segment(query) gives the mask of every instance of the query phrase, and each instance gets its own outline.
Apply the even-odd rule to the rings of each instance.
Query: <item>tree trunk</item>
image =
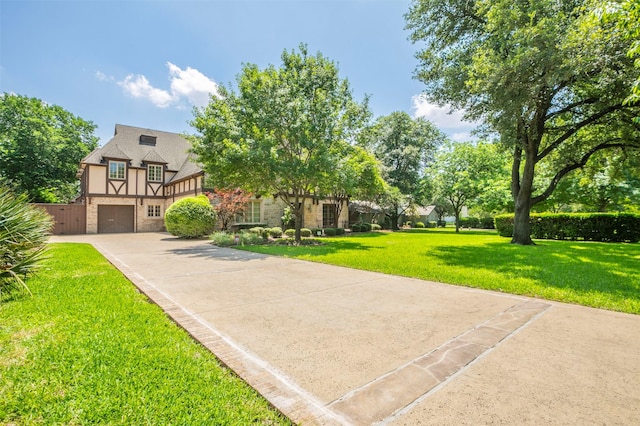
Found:
[[[521,245],[534,245],[530,235],[530,210],[532,206],[533,178],[534,178],[537,150],[525,143],[525,161],[522,173],[522,177],[520,177],[520,166],[522,150],[516,148],[512,173],[512,191],[514,198],[514,204],[515,208],[514,215],[514,228],[511,243]]]
[[[304,211],[303,208],[299,207],[294,210],[295,216],[294,214],[295,220],[295,240],[296,244],[300,244],[301,242],[301,231],[303,219],[303,215]],[[303,203],[300,204],[304,204],[304,201]]]

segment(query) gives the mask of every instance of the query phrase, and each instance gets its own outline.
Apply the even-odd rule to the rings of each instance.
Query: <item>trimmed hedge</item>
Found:
[[[474,217],[468,217],[466,218],[460,218],[460,226],[468,228],[489,229],[494,229],[495,227],[494,222],[494,218],[490,217],[480,217],[482,218]]]
[[[538,214],[532,213],[530,217],[531,231],[531,237],[539,239],[575,240],[610,242],[640,242],[640,215],[621,213],[546,213]],[[495,226],[501,236],[508,237],[513,237],[513,214],[495,216]]]
[[[351,231],[354,232],[361,232],[361,228],[360,224],[352,224],[351,227]]]
[[[336,229],[334,228],[325,228],[324,230],[324,234],[327,236],[335,236],[336,234]]]
[[[374,231],[378,231],[382,229],[381,225],[372,223],[371,226],[371,230]]]
[[[301,237],[311,237],[312,233],[311,229],[305,228],[301,228]],[[293,238],[295,235],[295,229],[288,229],[284,231],[284,234],[288,237]]]
[[[415,227],[418,228],[425,228],[425,224],[422,222],[418,221],[417,223],[416,221]]]

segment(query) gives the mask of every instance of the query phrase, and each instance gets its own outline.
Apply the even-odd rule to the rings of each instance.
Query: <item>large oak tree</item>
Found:
[[[414,0],[406,18],[413,42],[425,44],[418,56],[420,63],[415,76],[427,85],[426,96],[430,101],[465,111],[468,118],[485,122],[487,131],[498,133],[502,144],[513,155],[511,189],[514,200],[515,220],[513,244],[531,244],[529,220],[531,207],[548,198],[563,177],[573,170],[583,167],[595,153],[606,150],[622,150],[640,147],[640,127],[631,119],[639,114],[637,103],[625,102],[638,74],[629,55],[629,33],[635,30],[622,31],[612,20],[601,19],[604,2],[585,0]],[[536,165],[546,161],[554,172],[544,186],[535,188]],[[638,21],[628,24],[637,29]]]
[[[291,208],[295,217],[296,241],[300,241],[304,202],[315,197],[347,193],[354,190],[353,183],[364,182],[354,177],[358,170],[344,170],[355,165],[368,173],[376,174],[377,167],[362,167],[361,163],[348,160],[356,155],[363,161],[373,161],[371,157],[363,154],[353,144],[356,134],[366,123],[370,115],[366,100],[361,103],[354,101],[348,81],[340,78],[336,64],[320,54],[310,55],[305,45],[301,45],[298,52],[285,50],[281,56],[282,64],[279,68],[271,65],[263,70],[252,64],[246,64],[237,78],[238,92],[228,88],[221,89],[219,98],[213,98],[206,107],[196,110],[192,126],[200,133],[193,138],[193,150],[203,164],[211,183],[218,187],[239,187],[257,195],[263,194],[280,198]]]

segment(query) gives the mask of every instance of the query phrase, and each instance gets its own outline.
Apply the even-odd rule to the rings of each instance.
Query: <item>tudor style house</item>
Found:
[[[95,150],[82,160],[78,174],[81,181],[81,194],[76,203],[86,206],[86,233],[151,232],[164,230],[164,213],[171,204],[179,199],[204,193],[204,172],[189,152],[190,143],[179,134],[116,124],[113,138],[103,146]],[[252,225],[281,226],[285,204],[279,199],[262,197],[250,201],[244,213],[236,217],[235,225]],[[320,199],[314,199],[305,204],[303,226],[310,228],[348,227],[348,208],[343,208],[338,218],[336,205]]]
[[[136,232],[159,231],[164,229],[163,213],[170,204],[183,197],[197,195],[203,192],[203,171],[189,156],[190,143],[179,134],[116,124],[114,137],[102,147],[95,150],[81,161],[79,175],[81,182],[81,191],[80,200],[86,207],[86,233]]]

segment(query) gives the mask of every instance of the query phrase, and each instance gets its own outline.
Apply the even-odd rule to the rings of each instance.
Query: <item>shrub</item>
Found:
[[[483,229],[495,229],[494,222],[494,218],[492,217],[481,217],[479,220],[479,227]]]
[[[369,226],[371,226],[371,230],[373,231],[377,231],[382,229],[381,225],[377,224],[373,224],[373,223]]]
[[[210,238],[215,245],[222,247],[227,247],[237,245],[256,245],[264,243],[264,239],[258,234],[251,232],[229,233],[222,231],[216,232],[211,235]],[[238,241],[236,243],[236,237],[238,237]]]
[[[359,226],[361,226],[361,231],[363,232],[367,232],[371,231],[371,224],[369,223],[363,223]]]
[[[324,234],[327,236],[335,236],[336,234],[336,229],[334,228],[325,228],[324,230]]]
[[[442,220],[438,220],[436,223],[436,226],[439,227],[445,228],[446,226],[446,221]]]
[[[283,233],[282,229],[279,227],[274,227],[269,229],[269,236],[271,236],[273,238],[278,238],[282,237]]]
[[[295,229],[288,229],[284,231],[285,236],[291,238],[295,237]]]
[[[361,232],[361,228],[360,224],[352,224],[351,227],[351,231],[354,232]]]
[[[427,221],[426,227],[429,228],[436,228],[437,226],[437,222],[433,221],[429,221],[428,223]]]
[[[344,235],[345,233],[345,229],[343,228],[336,228],[336,234],[337,236]]]
[[[406,223],[405,221],[405,226],[408,227],[413,227],[413,222],[411,221],[407,221]]]
[[[312,232],[311,229],[307,228],[301,228],[301,237],[308,238],[312,236]]]
[[[50,216],[42,209],[29,205],[26,195],[14,195],[8,188],[0,187],[0,295],[5,290],[23,290],[30,293],[28,288],[23,279],[27,275],[36,271],[43,257],[46,246],[46,241],[53,224]]]
[[[425,224],[423,222],[417,221],[415,227],[418,228],[425,228]]]
[[[248,230],[251,233],[253,233],[259,236],[262,236],[263,233],[265,228],[263,227],[253,227]]]
[[[640,242],[640,215],[626,214],[586,213],[562,213],[558,214],[548,213],[530,214],[531,237],[539,239],[567,239],[572,240],[581,239],[589,241],[618,242]],[[513,237],[513,214],[495,216],[495,226],[501,236],[508,237]]]
[[[209,234],[214,230],[216,222],[216,214],[208,199],[205,195],[201,195],[194,197],[189,197],[181,199],[169,206],[165,213],[165,225],[168,232],[175,236],[182,238],[197,238]]]
[[[321,236],[323,230],[320,228],[315,228],[311,229],[311,232],[314,237],[319,236]]]

